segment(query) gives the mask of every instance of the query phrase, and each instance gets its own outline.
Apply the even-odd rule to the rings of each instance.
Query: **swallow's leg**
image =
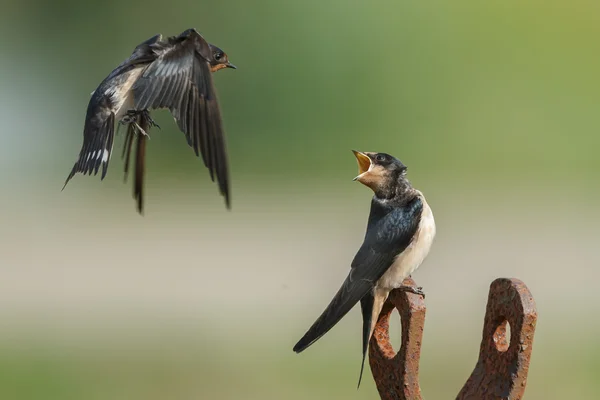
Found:
[[[138,112],[134,110],[128,110],[126,114],[124,115],[123,116],[119,122],[120,122],[120,124],[126,125],[131,123],[137,121],[138,116]]]
[[[160,129],[160,126],[152,119],[148,110],[137,111],[135,110],[128,110],[126,114],[121,118],[120,123],[124,125],[135,122],[139,121],[140,117],[146,119],[151,127],[156,127]]]
[[[134,126],[136,130],[145,136],[150,137],[147,131],[140,126],[140,122],[144,121],[151,127],[156,127],[160,129],[160,126],[151,118],[148,110],[143,110],[139,111],[135,110],[128,110],[126,114],[123,116],[119,122],[124,125],[130,124]],[[146,125],[145,123],[142,124]]]
[[[408,292],[422,296],[424,298],[425,298],[425,294],[421,287],[405,286],[404,285],[397,288],[398,290]]]

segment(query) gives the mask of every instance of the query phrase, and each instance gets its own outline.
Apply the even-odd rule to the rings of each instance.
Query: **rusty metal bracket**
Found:
[[[369,363],[379,392],[382,399],[415,400],[422,400],[419,382],[419,362],[426,310],[424,299],[419,295],[404,291],[394,290],[390,294],[383,307],[375,327],[369,348]],[[402,342],[400,350],[396,353],[392,347],[389,336],[389,319],[393,309],[397,309],[401,316]],[[415,283],[410,277],[404,280],[403,285],[416,287]]]
[[[479,357],[476,367],[457,397],[458,400],[479,399],[505,399],[518,400],[522,399],[525,390],[537,317],[535,302],[530,292],[524,283],[517,279],[500,278],[491,283]],[[510,344],[506,339],[506,327],[507,321],[510,326]]]
[[[522,399],[525,389],[537,316],[534,300],[525,284],[517,279],[499,278],[492,282],[490,287],[479,358],[474,370],[458,395],[457,400]],[[405,291],[393,290],[390,295],[379,316],[369,348],[369,362],[374,379],[381,398],[387,400],[422,400],[421,390],[419,384],[419,363],[426,308],[422,297]],[[402,327],[402,342],[400,350],[396,353],[393,349],[389,339],[389,319],[394,308],[400,312]],[[415,282],[410,278],[406,278],[404,285],[416,287]],[[510,345],[506,339],[506,329],[507,321],[510,326]]]

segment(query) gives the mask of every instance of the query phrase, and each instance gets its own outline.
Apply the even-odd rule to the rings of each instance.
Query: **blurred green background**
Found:
[[[0,63],[0,139],[0,398],[21,400],[216,399],[377,399],[370,373],[356,391],[360,360],[360,313],[356,309],[304,354],[296,355],[290,349],[336,293],[363,238],[371,193],[352,179],[358,170],[350,149],[390,152],[408,165],[411,182],[426,194],[438,223],[438,235],[429,258],[413,277],[427,292],[427,317],[421,363],[421,385],[426,399],[454,398],[468,377],[477,358],[489,283],[497,277],[518,277],[526,283],[536,299],[539,317],[526,395],[528,399],[597,399],[600,393],[600,320],[598,203],[600,72],[600,3],[589,1],[347,1],[222,0],[218,1],[2,1],[0,31],[4,38]],[[107,178],[76,176],[62,193],[60,189],[80,150],[85,112],[92,90],[139,43],[157,33],[175,35],[193,26],[208,40],[223,48],[238,67],[215,75],[227,132],[233,184],[233,210],[227,212],[201,161],[195,157],[166,111],[154,114],[162,129],[151,131],[147,171],[145,217],[136,215],[130,182],[122,184],[121,134]]]

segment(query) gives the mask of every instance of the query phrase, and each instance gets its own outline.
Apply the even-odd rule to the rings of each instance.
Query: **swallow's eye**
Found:
[[[223,53],[216,53],[214,57],[216,61],[221,61],[223,57]]]
[[[377,155],[376,155],[375,159],[377,160],[375,161],[382,162],[386,160],[386,159],[385,155],[379,154]]]

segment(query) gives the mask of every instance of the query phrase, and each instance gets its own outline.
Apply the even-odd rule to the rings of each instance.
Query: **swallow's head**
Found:
[[[211,72],[215,72],[221,69],[226,68],[231,68],[236,69],[236,66],[229,62],[227,54],[221,49],[211,44],[210,45],[212,55],[212,59],[210,61]]]
[[[356,180],[372,189],[376,194],[391,191],[401,182],[407,182],[406,177],[407,167],[398,159],[386,153],[362,152],[352,150],[357,160],[360,174],[353,179]]]

